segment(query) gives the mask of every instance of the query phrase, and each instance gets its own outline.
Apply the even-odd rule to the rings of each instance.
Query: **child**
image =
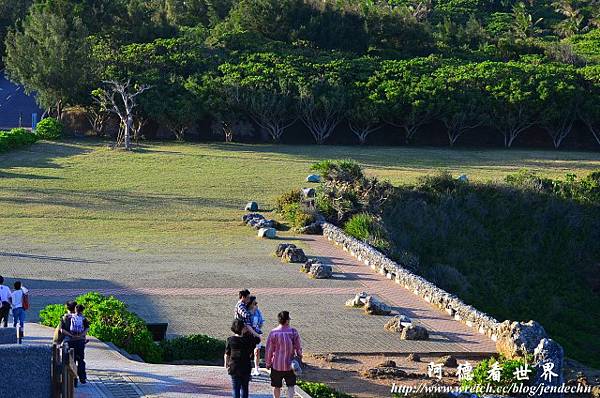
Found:
[[[248,307],[252,315],[252,327],[258,335],[262,335],[261,329],[264,323],[264,319],[260,310],[255,296],[251,296],[250,299],[249,305]],[[260,353],[262,344],[260,341],[254,349],[254,359],[255,365],[252,371],[251,376],[259,376],[260,374],[259,366],[260,360]]]

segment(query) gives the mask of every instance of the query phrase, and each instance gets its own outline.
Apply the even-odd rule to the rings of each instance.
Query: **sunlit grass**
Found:
[[[146,245],[185,246],[204,244],[226,245],[248,231],[239,222],[244,204],[250,200],[257,200],[263,209],[271,209],[278,194],[290,188],[302,186],[313,162],[330,158],[352,158],[363,164],[369,173],[388,179],[396,184],[412,182],[419,176],[443,169],[459,174],[466,174],[473,180],[499,179],[521,168],[529,168],[551,177],[563,176],[567,171],[583,175],[594,169],[600,169],[600,154],[591,152],[500,150],[454,150],[440,148],[247,145],[243,144],[192,144],[158,143],[146,145],[131,153],[109,150],[104,143],[83,140],[58,143],[38,143],[27,149],[0,155],[0,231],[3,236],[21,236],[50,243],[77,242],[83,245],[111,244],[123,247],[142,247]]]

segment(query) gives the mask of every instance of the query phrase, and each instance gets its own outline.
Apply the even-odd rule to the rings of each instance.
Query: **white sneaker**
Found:
[[[258,376],[260,375],[260,371],[258,369],[254,368],[251,372],[251,375],[254,376]]]

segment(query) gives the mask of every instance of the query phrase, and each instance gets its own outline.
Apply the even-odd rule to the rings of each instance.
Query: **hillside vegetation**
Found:
[[[98,100],[113,87],[106,81],[132,81],[130,89],[147,88],[138,98],[132,126],[136,138],[152,137],[159,127],[179,140],[211,133],[224,140],[267,140],[290,142],[293,130],[296,142],[326,142],[365,143],[374,138],[390,144],[430,143],[455,145],[468,142],[509,146],[526,145],[600,147],[600,67],[599,0],[342,0],[148,0],[29,0],[17,2],[0,0],[0,33],[6,36],[4,64],[10,77],[38,95],[40,103],[61,119],[67,106],[83,106],[95,135],[114,134],[114,128],[107,128],[107,104]]]

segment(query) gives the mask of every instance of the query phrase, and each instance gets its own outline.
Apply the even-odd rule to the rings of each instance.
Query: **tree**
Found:
[[[542,118],[542,125],[552,139],[555,149],[559,148],[566,137],[571,133],[573,125],[580,110],[581,100],[583,96],[582,87],[584,86],[574,68],[563,66],[546,65],[538,68],[545,78],[538,83],[538,93],[543,111]]]
[[[589,129],[597,143],[600,145],[600,106],[597,105],[600,103],[600,66],[596,65],[580,69],[580,73],[583,75],[586,94],[579,109],[578,114],[579,117]]]
[[[117,146],[123,143],[125,150],[131,150],[131,139],[134,120],[134,111],[138,104],[137,97],[152,87],[145,85],[138,86],[132,85],[130,79],[124,82],[114,81],[104,81],[106,89],[97,89],[92,92],[94,98],[98,105],[105,108],[118,116],[121,122],[121,127],[123,131],[122,136],[117,138]]]
[[[90,84],[93,80],[90,68],[90,53],[87,38],[87,31],[79,17],[68,20],[53,13],[48,9],[40,6],[35,6],[30,9],[21,29],[9,31],[6,41],[6,47],[7,51],[5,59],[6,71],[12,80],[24,86],[27,93],[36,93],[36,97],[40,105],[45,108],[52,108],[59,119],[61,119],[65,105],[81,103],[90,89]]]
[[[541,111],[539,101],[536,92],[536,79],[535,66],[527,65],[514,62],[505,63],[491,62],[486,62],[477,65],[477,76],[481,80],[488,99],[491,126],[497,129],[504,136],[504,146],[509,149],[517,137],[523,132],[539,121]]]
[[[340,63],[335,62],[331,64],[308,64],[302,72],[303,79],[299,83],[299,110],[300,118],[310,132],[317,144],[323,144],[330,136],[345,116],[348,108],[348,91],[340,73]]]
[[[271,53],[267,54],[252,54],[246,57],[238,63],[226,63],[220,66],[219,70],[223,75],[221,82],[225,95],[230,96],[230,101],[248,115],[256,124],[269,133],[274,142],[280,142],[285,130],[297,121],[296,111],[297,89],[295,83],[299,78],[297,70],[289,59],[280,57]]]
[[[450,65],[440,68],[435,73],[436,84],[437,88],[434,99],[441,120],[446,128],[450,146],[454,146],[458,139],[467,131],[480,126],[485,123],[487,117],[485,104],[486,98],[481,90],[480,83],[476,77],[473,63],[461,66]]]

